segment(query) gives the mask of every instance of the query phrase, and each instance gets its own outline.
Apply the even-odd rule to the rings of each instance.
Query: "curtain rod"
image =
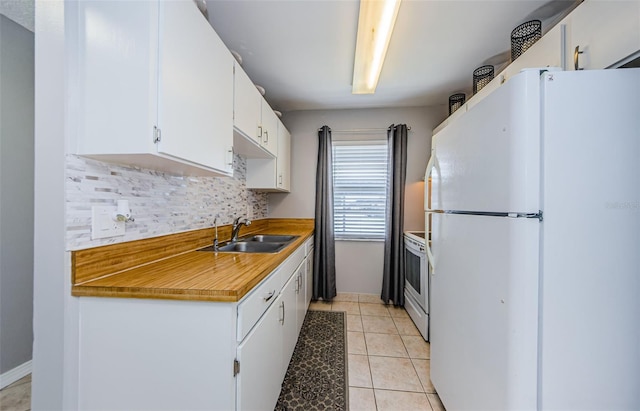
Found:
[[[367,133],[386,132],[390,129],[388,128],[362,128],[360,129],[351,129],[339,130],[335,130],[329,129],[333,133],[339,133],[343,134],[352,133]],[[407,130],[410,131],[412,127],[407,127]],[[322,131],[322,128],[319,128],[318,131]]]

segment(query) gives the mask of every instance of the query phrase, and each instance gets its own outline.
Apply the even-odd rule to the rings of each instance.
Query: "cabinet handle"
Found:
[[[285,302],[283,301],[281,305],[282,311],[282,319],[280,321],[282,325],[284,325],[285,319]]]
[[[263,130],[261,125],[258,125],[258,137],[261,138],[262,138]]]
[[[580,51],[579,48],[579,46],[576,46],[574,52],[574,66],[575,70],[583,70],[583,68],[580,68],[579,65],[579,55],[584,53],[584,51]]]
[[[270,292],[267,296],[263,297],[264,301],[267,302],[272,299],[275,294],[275,290],[274,290]]]
[[[227,165],[231,167],[232,169],[233,165],[233,149],[232,147],[227,151],[228,153],[228,160]]]
[[[264,133],[264,137],[265,137],[263,141],[264,144],[267,144],[269,139],[268,130],[265,130]]]
[[[300,281],[299,274],[296,278],[295,283],[296,281],[296,294],[300,293],[299,292],[300,287],[300,283],[299,279]]]
[[[283,181],[283,177],[281,173],[279,176],[279,180],[278,184],[281,185],[282,185]]]
[[[161,129],[156,126],[154,126],[153,129],[153,143],[155,144],[161,141]]]

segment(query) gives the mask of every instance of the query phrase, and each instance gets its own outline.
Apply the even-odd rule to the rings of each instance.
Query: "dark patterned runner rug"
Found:
[[[348,411],[348,390],[346,332],[346,314],[342,312],[316,311],[308,311],[305,318],[294,352],[283,382],[281,392],[275,410],[279,411],[300,410],[321,410]]]

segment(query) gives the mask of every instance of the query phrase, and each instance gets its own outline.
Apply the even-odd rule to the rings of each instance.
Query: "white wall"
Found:
[[[34,328],[32,390],[31,409],[36,410],[50,410],[75,409],[76,407],[63,399],[72,385],[67,382],[74,377],[70,374],[78,365],[68,353],[78,347],[72,343],[77,340],[77,303],[70,293],[70,281],[69,258],[65,250],[65,145],[66,119],[69,107],[65,98],[67,94],[66,63],[64,23],[64,5],[61,0],[36,2],[35,55],[35,167],[34,182],[35,187],[34,228],[34,309],[33,324]]]
[[[33,231],[34,101],[34,36],[32,32],[0,14],[0,101],[0,206],[0,375],[30,362],[32,357],[33,273]]]
[[[317,161],[318,129],[325,124],[334,130],[368,129],[377,128],[385,129],[392,124],[404,123],[411,127],[408,137],[407,175],[405,197],[405,230],[424,230],[423,176],[430,153],[432,130],[447,116],[447,105],[431,107],[301,111],[291,112],[284,115],[283,122],[292,134],[291,193],[287,194],[275,193],[269,195],[269,216],[276,218],[294,217],[303,218],[313,218],[315,207],[315,178]],[[382,280],[383,242],[361,241],[338,241],[336,245],[336,263],[337,287],[339,292],[380,293]]]

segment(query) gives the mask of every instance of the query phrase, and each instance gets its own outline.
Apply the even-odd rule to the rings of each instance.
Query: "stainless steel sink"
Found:
[[[219,251],[237,252],[252,253],[275,253],[286,247],[287,243],[266,242],[252,242],[238,241],[238,242],[227,244],[219,247]]]
[[[283,235],[255,235],[253,236],[245,237],[236,242],[222,243],[216,251],[212,245],[198,250],[199,251],[237,252],[240,253],[276,253],[282,250],[299,236]]]
[[[297,238],[299,236],[287,235],[281,235],[264,234],[260,235],[255,235],[248,237],[242,239],[242,241],[261,242],[277,242],[275,243],[284,242],[289,242]]]

